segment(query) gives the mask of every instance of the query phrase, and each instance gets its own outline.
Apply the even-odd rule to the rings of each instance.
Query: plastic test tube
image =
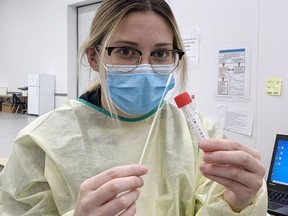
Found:
[[[192,103],[192,99],[191,98],[187,92],[184,92],[174,98],[175,101],[179,109],[180,108],[181,108],[185,116],[187,122],[196,136],[198,141],[199,142],[204,139],[209,139],[209,136],[202,123],[199,117],[196,112],[194,107]]]

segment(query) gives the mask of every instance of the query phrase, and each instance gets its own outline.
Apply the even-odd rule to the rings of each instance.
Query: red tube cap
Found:
[[[179,109],[180,108],[181,108],[188,104],[192,102],[192,100],[190,96],[187,92],[184,92],[180,94],[174,98],[175,101]]]

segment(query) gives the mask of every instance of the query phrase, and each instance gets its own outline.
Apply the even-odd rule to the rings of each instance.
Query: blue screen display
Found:
[[[288,140],[279,140],[278,143],[275,156],[273,165],[273,169],[271,173],[271,181],[275,183],[281,184],[288,185]]]

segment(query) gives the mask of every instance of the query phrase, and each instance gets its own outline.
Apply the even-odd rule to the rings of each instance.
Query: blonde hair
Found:
[[[170,26],[173,33],[173,47],[184,50],[184,48],[176,21],[172,11],[168,4],[163,0],[105,0],[100,6],[92,22],[89,38],[84,43],[81,48],[81,59],[86,57],[85,52],[93,47],[95,50],[95,57],[98,61],[98,62],[99,84],[92,87],[93,88],[100,85],[108,104],[109,112],[112,108],[111,104],[111,100],[106,89],[106,78],[104,65],[100,61],[104,59],[105,49],[119,24],[126,15],[132,12],[138,12],[152,11],[161,16],[168,24]],[[178,66],[178,69],[175,73],[177,82],[176,83],[175,88],[177,92],[183,91],[186,87],[187,75],[187,61],[185,55],[184,55]]]

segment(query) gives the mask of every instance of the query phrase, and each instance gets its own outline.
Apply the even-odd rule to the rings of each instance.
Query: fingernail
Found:
[[[140,171],[144,173],[148,172],[148,167],[143,165],[140,165]]]
[[[133,189],[132,191],[135,193],[138,198],[140,195],[140,193],[139,189]]]
[[[209,145],[209,141],[207,140],[202,140],[200,144],[202,148],[203,147],[207,147]]]
[[[202,170],[202,172],[206,170],[206,168],[205,164],[201,164],[199,168],[201,172]]]

